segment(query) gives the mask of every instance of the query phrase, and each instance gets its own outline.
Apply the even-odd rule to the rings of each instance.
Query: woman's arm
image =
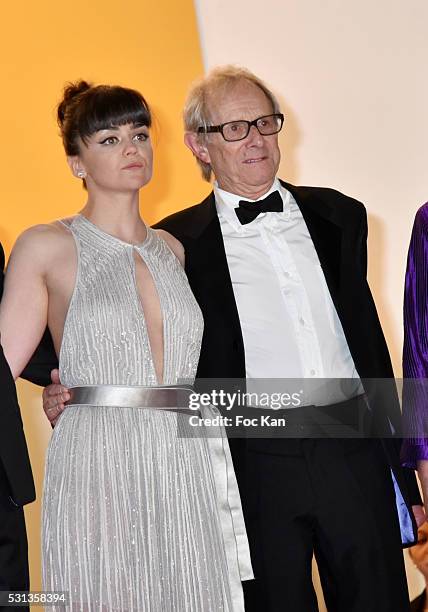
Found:
[[[0,326],[1,342],[5,355],[15,379],[19,376],[36,349],[44,333],[47,323],[48,301],[48,294],[46,282],[47,264],[49,257],[50,242],[49,237],[52,231],[48,226],[36,226],[23,233],[18,239],[14,247],[8,264],[4,287],[4,291],[0,309]]]

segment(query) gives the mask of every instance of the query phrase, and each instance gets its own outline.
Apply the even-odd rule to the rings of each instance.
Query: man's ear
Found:
[[[202,140],[199,135],[194,132],[186,132],[184,136],[184,142],[196,157],[205,163],[209,164],[211,163],[210,156],[208,150],[206,146]]]
[[[67,162],[74,176],[78,178],[82,179],[86,178],[86,172],[80,159],[78,156],[68,156],[67,158]]]

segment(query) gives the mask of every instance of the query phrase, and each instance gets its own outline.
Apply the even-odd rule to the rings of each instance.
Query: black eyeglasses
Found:
[[[261,135],[272,135],[278,133],[282,128],[284,121],[284,115],[280,113],[273,114],[260,117],[252,121],[242,120],[228,122],[215,126],[199,127],[197,131],[200,133],[207,133],[220,132],[226,141],[238,141],[244,139],[248,136],[251,126],[255,126]]]

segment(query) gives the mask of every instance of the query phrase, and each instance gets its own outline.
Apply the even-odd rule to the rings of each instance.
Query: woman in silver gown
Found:
[[[22,371],[48,323],[59,357],[61,382],[72,389],[72,398],[54,429],[47,456],[43,505],[43,589],[69,593],[68,610],[161,612],[240,612],[244,608],[240,581],[252,577],[242,513],[224,430],[212,438],[189,426],[187,403],[189,392],[179,384],[193,381],[196,371],[204,322],[183,270],[183,246],[169,234],[146,226],[139,213],[139,190],[150,180],[152,171],[151,120],[148,104],[139,93],[122,87],[92,86],[83,81],[68,86],[57,112],[68,162],[74,175],[84,181],[89,199],[79,215],[50,224],[32,227],[19,237],[11,256],[0,317],[1,340],[15,378]]]

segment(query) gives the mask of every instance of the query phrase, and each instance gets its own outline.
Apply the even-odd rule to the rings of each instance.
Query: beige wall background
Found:
[[[247,66],[270,84],[282,102],[286,123],[280,138],[283,154],[280,175],[294,183],[334,187],[364,202],[369,213],[369,277],[392,356],[396,375],[401,375],[402,316],[402,295],[407,250],[414,214],[417,208],[428,199],[428,80],[426,76],[428,61],[428,39],[426,33],[428,18],[428,3],[424,0],[323,0],[268,0],[255,4],[240,0],[195,0],[206,70],[217,64],[234,63]],[[413,569],[409,571],[411,594],[419,590],[419,577]]]

